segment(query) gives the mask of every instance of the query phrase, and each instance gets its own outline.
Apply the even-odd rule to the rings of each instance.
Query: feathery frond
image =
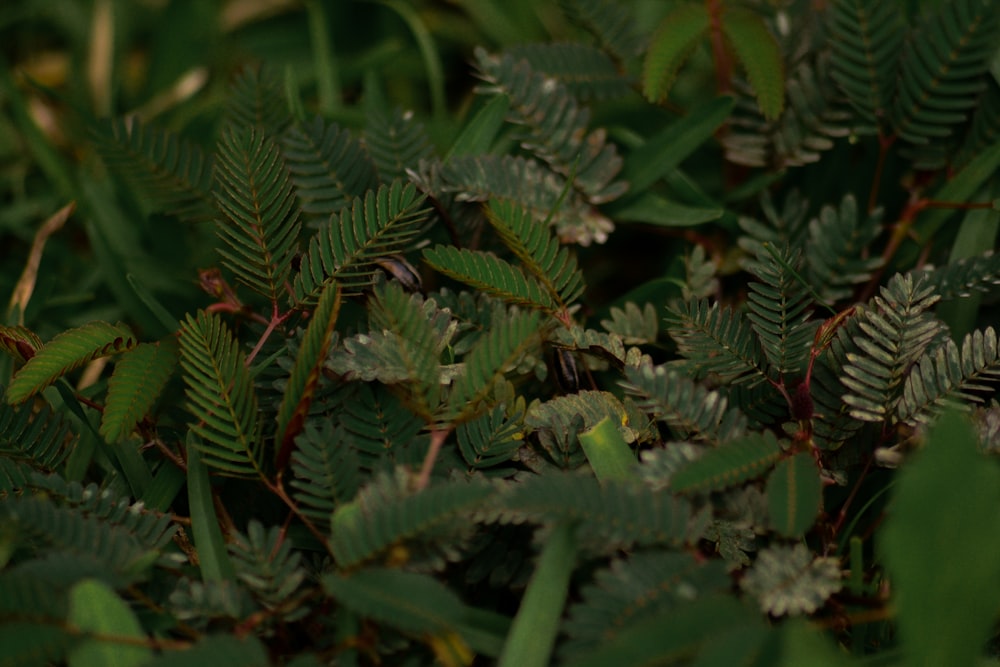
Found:
[[[291,116],[280,76],[275,69],[267,66],[259,67],[245,67],[230,84],[224,115],[231,125],[245,129],[253,128],[258,132],[271,137],[278,137],[291,121]]]
[[[938,413],[942,407],[960,400],[981,403],[982,397],[971,392],[984,392],[990,389],[989,383],[1000,381],[1000,352],[998,352],[997,333],[991,326],[982,331],[974,331],[965,337],[960,348],[949,338],[944,344],[920,358],[905,380],[898,410],[899,420],[909,423],[925,423]]]
[[[333,516],[331,527],[331,549],[339,567],[351,568],[376,557],[391,546],[419,542],[421,538],[442,547],[441,539],[449,535],[452,540],[463,535],[472,524],[472,514],[496,493],[493,487],[480,481],[469,482],[462,480],[434,484],[420,491],[415,492],[407,488],[407,477],[397,476],[378,476],[373,483],[361,490],[356,500],[339,506]],[[410,550],[419,550],[418,544],[410,544]],[[434,534],[440,539],[426,540]]]
[[[990,250],[980,255],[957,260],[936,268],[919,270],[912,272],[915,278],[932,287],[943,302],[968,296],[974,292],[993,292],[1000,283],[1000,254]]]
[[[543,284],[534,277],[526,275],[523,270],[489,252],[474,251],[447,246],[440,245],[423,250],[424,258],[434,269],[454,279],[467,284],[510,303],[539,309],[553,314],[559,309],[559,305]]]
[[[762,19],[757,13],[745,9],[729,7],[725,10],[721,17],[722,31],[738,60],[745,70],[756,97],[758,105],[765,118],[769,120],[777,119],[782,113],[785,101],[784,67],[779,46],[775,38]]]
[[[582,101],[619,98],[630,92],[629,80],[618,71],[615,64],[605,52],[595,47],[580,43],[565,42],[513,45],[507,48],[506,52],[515,59],[527,61],[533,70],[555,79],[564,85],[571,96]]]
[[[509,200],[490,202],[487,211],[488,219],[503,241],[521,262],[528,273],[540,281],[547,289],[554,299],[564,307],[574,302],[584,291],[583,278],[575,258],[568,248],[562,247],[546,228],[533,220],[526,210]]]
[[[197,421],[190,424],[190,429],[202,439],[200,447],[205,463],[212,468],[226,475],[255,477],[263,474],[263,449],[258,421],[257,402],[252,379],[245,363],[245,356],[228,328],[217,315],[200,312],[196,316],[188,315],[180,330],[180,362],[187,391],[187,408]]]
[[[503,404],[495,406],[491,411],[485,412],[476,418],[461,423],[456,429],[456,433],[459,449],[466,462],[475,469],[484,469],[504,463],[514,458],[518,449],[524,444],[523,433],[525,427],[523,411],[509,417]]]
[[[858,318],[858,337],[855,342],[861,350],[856,353],[848,353],[842,382],[849,391],[842,399],[851,407],[850,415],[861,421],[885,422],[891,419],[902,391],[902,386],[911,367],[937,339],[947,332],[944,325],[927,310],[939,300],[932,287],[921,280],[897,274],[871,303],[861,309]]]
[[[897,68],[907,27],[897,3],[890,0],[834,0],[828,9],[831,55],[831,74],[861,120],[872,127],[887,129],[897,77]]]
[[[376,167],[359,140],[355,139],[349,131],[316,115],[310,121],[294,124],[284,134],[281,140],[282,150],[304,214],[324,222],[350,204],[354,197],[363,197],[367,191],[377,188],[379,181]]]
[[[567,16],[595,36],[602,48],[610,53],[621,63],[626,61],[637,55],[644,43],[635,24],[635,17],[626,7],[612,0],[560,0],[559,4]]]
[[[226,246],[218,248],[226,266],[246,285],[274,302],[285,292],[285,284],[289,277],[292,258],[296,251],[300,226],[299,213],[290,177],[276,143],[256,129],[246,132],[230,129],[219,142],[214,177],[217,185],[216,198],[226,218],[218,220],[217,231]]]
[[[47,473],[56,470],[63,462],[71,450],[75,439],[66,421],[53,413],[46,404],[35,410],[31,405],[13,406],[0,403],[0,499],[7,494],[23,491],[34,473]]]
[[[161,391],[172,375],[177,362],[177,339],[169,338],[155,343],[141,343],[121,356],[108,383],[108,392],[101,421],[100,432],[107,442],[114,443],[127,438],[153,406]]]
[[[536,155],[562,176],[573,179],[574,186],[594,205],[617,199],[627,188],[626,182],[614,180],[622,169],[622,160],[613,144],[608,143],[604,130],[588,131],[590,115],[587,109],[578,105],[563,85],[556,80],[534,71],[526,60],[519,61],[509,54],[494,56],[479,48],[475,53],[479,75],[487,84],[482,90],[491,93],[503,93],[511,98],[510,121],[526,128],[522,143],[525,149]]]
[[[808,357],[816,323],[809,323],[811,301],[795,267],[799,263],[796,256],[786,250],[780,253],[769,248],[748,267],[758,280],[751,282],[747,299],[748,309],[747,318],[760,343],[772,371],[780,375],[788,373],[793,375],[804,374],[804,365]]]
[[[543,476],[534,476],[510,487],[499,499],[499,510],[502,520],[512,522],[530,521],[549,524],[564,521],[577,521],[577,538],[584,549],[601,554],[605,554],[633,546],[678,546],[692,543],[702,536],[707,518],[706,513],[696,513],[690,503],[668,492],[654,491],[646,485],[633,481],[609,480],[602,484],[595,477],[569,473],[550,473]]]
[[[23,402],[70,372],[95,359],[132,349],[139,343],[130,330],[123,324],[114,325],[99,321],[94,321],[80,327],[62,332],[40,348],[34,354],[14,376],[7,391],[7,401],[11,404]]]
[[[701,300],[675,306],[668,317],[668,332],[678,345],[678,353],[686,360],[684,365],[692,369],[698,378],[713,374],[726,383],[748,382],[753,385],[768,378],[765,368],[766,358],[760,343],[745,316],[740,312]]]
[[[294,476],[290,482],[293,497],[303,513],[324,530],[328,526],[332,512],[338,505],[353,499],[360,486],[360,459],[358,453],[350,446],[351,440],[342,428],[335,428],[330,420],[323,420],[318,427],[311,421],[306,423],[303,431],[296,439],[296,447],[291,458],[291,466]]]
[[[278,612],[281,618],[292,620],[304,611],[298,605],[289,606],[307,575],[301,564],[302,552],[292,552],[292,543],[278,525],[266,530],[258,520],[254,519],[248,523],[246,535],[237,535],[227,546],[233,561],[237,576],[248,588],[263,607],[273,613]]]
[[[744,481],[761,476],[773,467],[783,453],[779,443],[771,432],[767,431],[761,433],[752,433],[724,443],[713,449],[707,450],[698,458],[684,466],[673,475],[670,486],[673,491],[679,493],[705,493],[721,490],[735,486]]]
[[[956,125],[964,121],[968,111],[972,109],[985,85],[984,77],[995,49],[1000,4],[995,0],[955,0],[940,5],[925,15],[910,35],[903,48],[896,99],[893,109],[893,121],[896,134],[911,143],[920,145],[938,142],[952,134]]]
[[[809,240],[805,245],[805,273],[811,285],[825,302],[834,303],[850,298],[853,293],[853,286],[867,282],[883,262],[877,254],[869,252],[869,247],[882,233],[882,212],[880,208],[861,218],[854,195],[847,194],[841,202],[839,208],[824,205],[818,217],[809,221]]]
[[[364,146],[375,165],[379,178],[383,184],[389,184],[396,180],[406,180],[407,170],[415,168],[423,160],[431,159],[434,154],[434,149],[423,125],[418,122],[412,112],[397,109],[390,113],[376,113],[368,117],[363,137]]]
[[[426,449],[428,439],[422,432],[426,424],[422,418],[407,408],[401,399],[389,392],[388,388],[363,384],[345,405],[339,415],[339,420],[353,447],[358,451],[362,467],[368,470],[375,470],[420,461]]]
[[[307,251],[301,260],[300,272],[296,275],[293,288],[296,300],[301,304],[314,303],[327,281],[333,279],[338,282],[345,296],[357,294],[371,283],[377,259],[401,253],[410,248],[421,231],[428,214],[423,197],[414,186],[397,181],[354,199],[350,209],[342,208],[338,219],[334,217],[321,227],[309,242]]]
[[[155,209],[191,222],[206,221],[218,214],[211,192],[212,158],[204,153],[200,147],[179,137],[171,131],[141,124],[138,119],[114,119],[97,123],[92,131],[97,140],[97,147],[107,167],[125,180],[145,198],[152,202]]]
[[[623,385],[627,393],[635,398],[640,409],[650,413],[657,419],[666,423],[680,440],[700,439],[713,444],[727,441],[742,434],[747,426],[746,418],[739,409],[729,406],[726,398],[697,384],[686,375],[662,365],[656,366],[646,363],[636,368],[626,367]]]
[[[463,372],[455,381],[448,398],[449,408],[453,420],[462,421],[477,414],[483,401],[492,394],[494,385],[522,358],[531,344],[537,345],[537,341],[540,318],[537,312],[526,314],[515,311],[492,327],[463,358]]]
[[[711,18],[703,3],[685,2],[676,5],[661,21],[660,25],[652,37],[645,59],[643,70],[643,92],[649,100],[656,102],[666,99],[681,66],[710,28]]]

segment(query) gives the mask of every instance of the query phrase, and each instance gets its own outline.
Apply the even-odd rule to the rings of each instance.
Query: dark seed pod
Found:
[[[392,278],[396,280],[408,291],[412,293],[422,292],[423,288],[421,277],[415,268],[401,255],[393,255],[385,257],[381,257],[374,260],[374,263],[382,269]]]
[[[575,393],[581,390],[581,376],[577,358],[571,349],[560,347],[553,347],[551,362],[552,371],[557,384],[563,393]]]

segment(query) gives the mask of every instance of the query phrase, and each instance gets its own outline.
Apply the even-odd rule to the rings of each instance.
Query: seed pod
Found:
[[[376,258],[373,262],[384,270],[390,277],[396,280],[408,291],[412,293],[422,292],[423,288],[421,277],[415,268],[401,255],[391,255],[391,256]]]

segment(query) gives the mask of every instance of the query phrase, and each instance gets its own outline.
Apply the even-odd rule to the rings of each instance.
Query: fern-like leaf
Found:
[[[634,546],[678,546],[691,543],[702,535],[708,517],[706,513],[696,513],[690,503],[667,492],[652,491],[647,485],[632,481],[607,480],[603,485],[595,477],[569,473],[550,474],[536,476],[515,485],[500,498],[500,515],[503,520],[517,522],[529,521],[549,524],[577,520],[577,538],[583,548],[600,553],[611,553],[618,549]]]
[[[984,392],[990,389],[988,383],[1000,382],[1000,353],[998,347],[996,330],[990,327],[982,331],[975,331],[965,337],[960,348],[950,339],[937,349],[922,357],[906,378],[899,406],[899,419],[909,423],[925,423],[938,412],[941,407],[959,400],[978,402],[983,400],[981,396],[971,392]]]
[[[86,513],[79,508],[59,508],[50,500],[39,498],[6,499],[0,506],[0,521],[16,528],[19,539],[27,547],[29,539],[33,542],[32,547],[49,549],[51,559],[65,554],[75,560],[75,569],[81,576],[98,576],[109,583],[119,586],[134,582],[145,577],[159,555],[157,550],[143,545],[127,526],[114,523]]]
[[[475,469],[486,469],[510,461],[524,442],[523,438],[524,424],[524,413],[520,412],[512,416],[506,414],[505,406],[501,404],[476,418],[462,423],[455,429],[460,452],[467,463]]]
[[[503,241],[521,261],[528,273],[538,279],[548,290],[555,300],[564,307],[577,299],[583,293],[584,287],[582,274],[577,265],[576,258],[551,235],[546,228],[534,221],[526,210],[509,201],[500,201],[489,204],[487,216]]]
[[[882,232],[882,210],[878,209],[864,218],[859,217],[856,199],[850,194],[844,197],[839,207],[824,206],[818,217],[809,221],[809,242],[805,244],[806,260],[806,273],[810,283],[822,299],[831,304],[849,298],[853,293],[852,286],[867,282],[882,263],[881,258],[868,252],[870,246]]]
[[[787,251],[780,253],[772,250],[757,258],[748,268],[759,279],[750,283],[747,318],[758,338],[772,370],[780,374],[790,373],[794,375],[804,372],[804,366],[814,334],[815,323],[809,323],[811,301],[796,269],[797,258]]]
[[[593,204],[605,203],[615,199],[626,191],[627,183],[615,180],[623,164],[614,145],[606,141],[606,133],[602,130],[588,131],[590,112],[577,103],[561,83],[534,71],[526,60],[519,61],[508,54],[494,56],[479,48],[475,54],[480,77],[489,84],[483,89],[488,92],[506,94],[511,100],[510,121],[527,128],[521,144],[564,177],[573,179],[574,186]]]
[[[743,314],[731,309],[724,309],[717,303],[711,305],[705,300],[675,306],[668,318],[669,335],[676,341],[679,354],[686,359],[685,365],[694,369],[697,378],[712,374],[727,382],[746,382],[752,384],[768,379],[764,368],[765,358],[761,345]]]
[[[356,500],[339,506],[333,516],[331,527],[331,548],[338,565],[343,568],[350,568],[373,559],[393,545],[400,545],[426,538],[424,549],[437,549],[433,537],[455,539],[471,526],[471,516],[489,499],[495,496],[495,490],[490,485],[480,482],[471,483],[463,480],[434,484],[418,492],[411,491],[406,476],[398,475],[391,477],[377,477],[373,483],[361,491]],[[410,548],[415,551],[422,548],[414,543]]]
[[[301,565],[302,553],[292,550],[292,541],[285,538],[284,532],[278,525],[266,530],[260,522],[254,519],[249,522],[246,535],[238,535],[228,546],[238,578],[243,582],[265,609],[274,612],[279,612],[281,617],[294,620],[304,610],[289,604],[306,577],[306,572]]]
[[[559,310],[559,306],[542,283],[533,277],[526,275],[524,271],[491,253],[439,245],[424,250],[423,254],[426,261],[438,271],[454,279],[472,286],[491,295],[498,297],[509,303],[536,308],[553,314]]]
[[[428,209],[423,206],[424,199],[413,186],[398,181],[354,199],[350,209],[342,209],[339,218],[335,217],[319,229],[309,242],[307,253],[302,257],[300,272],[295,278],[293,289],[297,300],[303,304],[314,303],[327,281],[332,278],[338,282],[344,295],[357,294],[371,283],[377,259],[401,253],[410,248],[427,218]]]
[[[926,310],[939,300],[932,288],[922,281],[897,274],[861,312],[858,319],[859,335],[856,342],[861,351],[847,355],[848,362],[843,369],[843,383],[849,391],[842,399],[852,408],[850,414],[857,419],[864,421],[882,422],[891,419],[902,390],[902,385],[910,368],[933,342],[945,333],[945,326]]]
[[[595,36],[602,48],[610,53],[622,64],[637,54],[644,44],[635,24],[635,17],[627,8],[612,0],[560,0],[560,5],[569,19],[578,24]]]
[[[681,66],[710,28],[711,18],[704,4],[685,2],[675,6],[662,20],[650,43],[644,64],[643,75],[643,92],[650,101],[657,102],[666,99]]]
[[[382,183],[387,184],[397,180],[406,180],[407,170],[415,168],[423,160],[430,159],[434,154],[434,149],[423,125],[418,122],[411,111],[404,112],[398,109],[390,113],[376,113],[369,117],[364,134],[364,144],[376,167],[378,175]]]
[[[650,413],[657,419],[665,422],[674,432],[677,437],[683,440],[698,439],[714,444],[731,439],[742,434],[746,430],[747,420],[740,410],[730,407],[726,398],[715,391],[709,391],[683,374],[661,365],[654,367],[646,362],[635,368],[626,368],[624,387],[627,393],[635,398],[640,409]]]
[[[215,166],[216,198],[226,217],[217,223],[217,231],[226,245],[218,249],[226,265],[245,284],[275,303],[284,292],[293,256],[296,252],[300,226],[299,213],[290,177],[276,143],[257,130],[241,132],[230,128],[219,143]]]
[[[536,344],[540,321],[539,313],[524,314],[515,311],[495,324],[463,359],[464,372],[456,380],[448,399],[450,411],[456,420],[461,421],[476,414],[480,408],[482,402],[492,394],[494,386],[523,357],[530,346]]]
[[[291,121],[291,117],[280,75],[272,67],[245,67],[230,84],[224,114],[230,125],[244,129],[253,128],[257,131],[273,137],[279,136]]]
[[[618,335],[624,344],[633,345],[641,345],[655,342],[659,331],[659,318],[656,308],[652,303],[646,302],[641,310],[636,303],[629,301],[624,304],[624,308],[612,307],[609,312],[611,319],[601,319],[601,326],[609,332]]]
[[[491,199],[507,199],[515,201],[528,210],[536,221],[547,221],[554,226],[560,241],[587,246],[594,242],[603,243],[614,228],[613,222],[594,207],[575,189],[567,190],[565,180],[562,176],[544,168],[538,161],[517,156],[480,155],[455,158],[433,170],[442,192],[455,193],[455,201],[487,201]]]
[[[210,219],[218,213],[211,192],[212,159],[198,146],[182,139],[170,131],[143,125],[136,119],[114,119],[96,125],[93,131],[98,149],[107,167],[123,178],[158,210],[191,222],[198,222]]]
[[[402,400],[383,387],[367,384],[360,387],[345,405],[338,418],[345,432],[350,438],[350,444],[360,453],[362,466],[370,470],[421,461],[427,445],[427,438],[422,432],[425,426],[425,421],[408,409]]]
[[[188,315],[180,330],[181,364],[188,397],[187,409],[198,420],[190,424],[191,430],[202,438],[200,448],[206,464],[224,474],[235,476],[258,476],[263,474],[263,455],[258,422],[257,402],[250,373],[245,363],[245,356],[228,328],[217,315],[200,312],[195,316]]]
[[[74,439],[66,422],[54,414],[45,404],[36,410],[29,405],[13,407],[2,404],[0,408],[0,498],[10,493],[24,489],[35,472],[49,473],[55,470],[65,459],[74,444]]]
[[[360,461],[358,453],[350,446],[351,440],[342,429],[336,429],[328,419],[318,427],[310,421],[306,422],[303,432],[296,438],[296,448],[291,457],[291,466],[294,476],[290,482],[295,500],[302,512],[321,528],[326,529],[335,506],[353,499],[360,486]]]
[[[986,88],[980,96],[975,106],[976,110],[971,125],[956,159],[955,164],[961,167],[965,166],[978,154],[1000,141],[1000,82],[995,78],[987,78]]]
[[[515,45],[507,48],[506,52],[514,58],[527,61],[533,70],[555,79],[562,83],[574,98],[584,101],[592,99],[599,100],[622,97],[630,91],[628,79],[621,74],[612,60],[603,50],[584,44],[567,42]]]
[[[761,434],[753,433],[725,443],[714,449],[708,451],[676,472],[671,481],[671,489],[678,493],[704,493],[729,488],[747,480],[761,476],[777,462],[783,453],[781,447],[771,432],[765,432]]]
[[[309,412],[309,408],[319,380],[323,363],[336,334],[334,327],[338,318],[340,305],[340,289],[336,282],[331,282],[323,291],[304,334],[277,414],[277,425],[276,438],[279,446],[276,462],[277,470],[283,470],[291,453],[295,438],[301,430]]]
[[[722,30],[738,60],[745,70],[755,93],[758,104],[765,118],[769,120],[777,119],[781,115],[785,101],[784,67],[778,43],[760,16],[748,10],[730,8],[722,15]]]
[[[974,292],[992,292],[1000,283],[1000,253],[988,251],[980,255],[954,261],[937,268],[912,272],[916,278],[931,286],[943,302],[968,296]]]
[[[725,591],[729,585],[724,562],[720,560],[701,562],[684,553],[651,551],[632,554],[627,559],[617,559],[594,575],[593,582],[582,587],[579,601],[571,605],[563,629],[568,637],[561,651],[566,657],[583,655],[613,638],[642,619],[686,603],[692,598]]]
[[[111,444],[128,437],[138,423],[149,411],[173,373],[177,360],[176,339],[170,338],[156,343],[141,343],[124,354],[118,361],[108,384],[108,392],[100,427],[100,434]]]
[[[831,74],[857,115],[867,124],[874,128],[885,128],[889,120],[896,85],[897,67],[907,26],[897,4],[891,0],[836,0],[829,5],[830,46],[832,50]]]
[[[320,220],[325,221],[349,204],[354,197],[363,197],[368,190],[377,188],[379,181],[375,165],[360,142],[344,129],[317,116],[310,121],[292,126],[282,137],[282,150],[304,213]]]
[[[66,374],[95,359],[132,349],[137,345],[137,339],[124,324],[113,325],[105,322],[95,321],[80,327],[60,333],[38,350],[15,375],[7,391],[7,401],[11,404],[23,402],[50,385]]]
[[[997,23],[1000,5],[996,0],[956,0],[939,5],[936,10],[926,14],[907,40],[903,50],[893,117],[896,134],[912,144],[929,144],[951,135],[955,126],[964,121],[968,111],[972,109],[985,84],[983,78],[996,47]]]

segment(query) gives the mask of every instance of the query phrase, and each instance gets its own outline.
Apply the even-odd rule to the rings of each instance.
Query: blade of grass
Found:
[[[189,431],[187,445],[188,467],[187,474],[189,507],[193,539],[197,551],[202,577],[204,581],[217,581],[233,579],[235,575],[234,568],[228,556],[214,506],[212,489],[207,467],[202,461],[195,443],[197,436]]]
[[[536,569],[530,580],[498,662],[498,667],[545,667],[550,664],[552,650],[555,643],[560,618],[568,595],[569,584],[576,554],[575,527],[569,524],[560,524],[554,528],[540,555]]]
[[[578,438],[598,480],[602,482],[615,479],[626,479],[634,476],[636,465],[636,459],[617,426],[610,417],[606,417],[590,429],[579,434]]]

